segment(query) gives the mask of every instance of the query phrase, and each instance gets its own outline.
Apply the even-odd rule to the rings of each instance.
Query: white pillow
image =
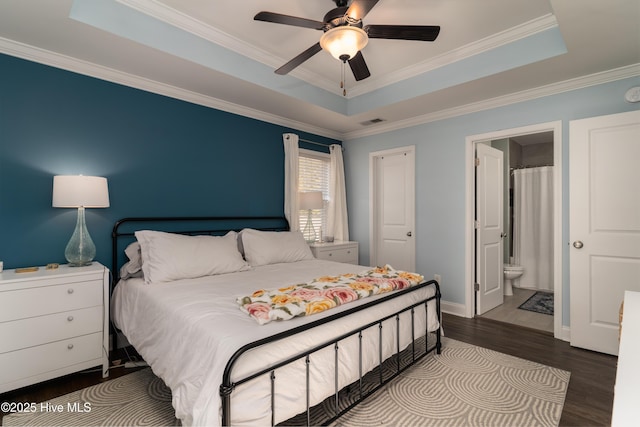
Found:
[[[131,267],[131,262],[127,262],[121,267],[120,272],[120,279],[127,280],[125,279],[135,278],[139,278],[143,277],[143,273],[141,269],[136,270]]]
[[[135,232],[136,237],[141,246],[142,264],[142,269],[146,283],[155,283],[220,274],[242,271],[250,268],[237,249],[236,233],[232,231],[223,236],[192,236],[154,231],[144,230]]]
[[[141,277],[142,273],[141,271],[142,265],[141,250],[139,242],[135,241],[137,242],[130,243],[125,250],[125,253],[129,261],[122,266],[120,270],[120,279],[127,279],[133,277]]]
[[[285,263],[315,259],[301,232],[269,232],[250,229],[244,229],[241,233],[241,237],[245,258],[250,266],[258,266],[277,263]]]

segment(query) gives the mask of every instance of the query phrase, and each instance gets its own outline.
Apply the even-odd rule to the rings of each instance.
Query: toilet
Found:
[[[522,266],[514,264],[504,264],[504,296],[513,296],[513,289],[512,280],[517,279],[524,273],[524,269]]]

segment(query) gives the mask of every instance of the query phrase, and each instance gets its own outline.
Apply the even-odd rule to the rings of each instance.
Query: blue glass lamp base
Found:
[[[69,266],[76,267],[91,265],[96,253],[96,248],[93,242],[86,226],[85,219],[84,207],[78,207],[78,216],[75,229],[65,249],[65,258],[67,259]]]

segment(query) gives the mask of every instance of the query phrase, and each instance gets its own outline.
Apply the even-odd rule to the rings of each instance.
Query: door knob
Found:
[[[408,237],[411,237],[412,236],[412,232],[410,231],[406,233],[407,238]]]
[[[578,240],[573,243],[574,248],[579,249],[580,249],[584,246],[582,241],[580,241]]]

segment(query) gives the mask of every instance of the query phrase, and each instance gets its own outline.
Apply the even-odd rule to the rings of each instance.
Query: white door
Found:
[[[570,123],[570,309],[571,345],[614,355],[618,353],[619,310],[625,290],[640,291],[640,142],[640,111],[624,113],[574,121]]]
[[[477,144],[476,153],[476,281],[478,285],[476,295],[476,314],[480,315],[502,304],[504,300],[503,281],[503,205],[503,189],[504,185],[503,152],[484,144]]]
[[[415,164],[413,147],[405,147],[400,149],[371,153],[370,158],[371,163],[372,203],[372,238],[371,265],[380,266],[388,264],[398,270],[415,271],[415,238],[414,234],[415,214]]]

